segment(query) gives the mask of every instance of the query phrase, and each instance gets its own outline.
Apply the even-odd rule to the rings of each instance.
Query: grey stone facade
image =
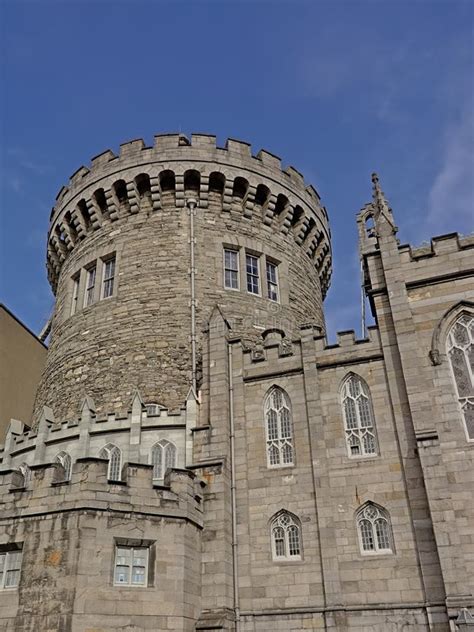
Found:
[[[282,171],[278,158],[264,151],[253,157],[247,144],[229,140],[225,149],[217,148],[213,136],[158,136],[152,149],[137,140],[122,146],[120,157],[106,151],[76,173],[60,193],[52,214],[48,245],[48,273],[57,298],[46,369],[31,424],[13,420],[0,456],[0,556],[21,550],[21,568],[12,588],[0,582],[0,629],[10,632],[73,632],[233,630],[237,632],[302,631],[443,632],[474,629],[474,442],[468,415],[474,395],[466,381],[456,387],[447,345],[456,323],[470,321],[474,313],[473,265],[474,239],[455,234],[434,238],[430,247],[415,249],[399,244],[391,211],[375,177],[373,199],[357,216],[366,292],[377,324],[359,341],[352,331],[339,333],[336,345],[326,343],[322,302],[330,281],[331,257],[328,217],[315,190],[292,168]],[[145,580],[125,570],[120,550],[146,552]],[[239,288],[226,288],[224,249],[237,251]],[[247,291],[247,255],[258,261],[258,294]],[[115,260],[112,296],[103,299],[105,261]],[[270,299],[267,264],[275,265],[278,300]],[[97,266],[92,302],[84,308],[92,264]],[[106,458],[118,449],[117,474]],[[70,456],[71,470],[58,456]]]

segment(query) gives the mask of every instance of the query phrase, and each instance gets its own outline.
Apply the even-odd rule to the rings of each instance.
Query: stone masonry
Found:
[[[376,323],[361,340],[351,331],[339,332],[336,344],[327,344],[322,304],[331,280],[331,249],[328,216],[317,193],[294,168],[282,169],[278,158],[263,150],[253,157],[249,145],[231,139],[220,149],[211,135],[157,135],[153,148],[139,140],[122,145],[119,157],[108,150],[77,171],[58,195],[48,234],[48,274],[56,299],[47,363],[32,420],[12,420],[0,459],[0,630],[7,632],[225,631],[246,632],[474,632],[474,383],[472,362],[474,343],[474,238],[451,234],[433,238],[429,247],[417,248],[399,244],[394,217],[375,175],[372,201],[357,214],[364,287]]]

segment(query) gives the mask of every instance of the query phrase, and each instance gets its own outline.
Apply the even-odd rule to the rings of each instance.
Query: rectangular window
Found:
[[[271,262],[267,261],[266,264],[267,290],[268,298],[274,301],[279,301],[278,280],[277,269],[277,265]]]
[[[239,255],[238,251],[229,249],[224,249],[224,284],[225,288],[230,289],[239,289]]]
[[[103,266],[103,279],[102,294],[102,298],[107,298],[113,295],[113,290],[114,286],[115,266],[115,257],[105,260]]]
[[[0,549],[0,590],[15,588],[19,585],[22,556],[22,552],[19,548],[14,550],[2,551]]]
[[[94,301],[94,297],[96,274],[96,266],[92,267],[87,270],[86,282],[86,286],[84,298],[84,307],[91,305]]]
[[[148,582],[148,555],[149,551],[148,547],[136,547],[117,545],[115,550],[114,581],[114,585],[139,586],[147,586]]]
[[[260,293],[259,268],[259,259],[257,256],[246,254],[246,266],[247,286],[247,290],[249,293],[258,294]]]
[[[79,285],[80,277],[78,273],[73,279],[72,299],[71,308],[71,315],[75,314],[77,310],[78,303],[79,289]]]

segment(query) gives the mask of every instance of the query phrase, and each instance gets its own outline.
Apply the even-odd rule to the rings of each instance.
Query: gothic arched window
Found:
[[[162,440],[153,446],[151,454],[151,462],[153,466],[153,480],[163,480],[167,469],[176,467],[177,451],[176,446],[168,440]]]
[[[393,552],[392,536],[389,515],[384,509],[372,503],[367,503],[357,511],[357,528],[359,536],[360,547],[363,554],[388,553]]]
[[[119,448],[113,444],[108,444],[102,448],[99,454],[99,458],[107,459],[109,461],[108,468],[108,475],[107,473],[108,480],[115,481],[121,481],[121,452]]]
[[[350,374],[343,382],[341,392],[341,396],[347,447],[349,456],[355,457],[360,456],[371,456],[377,454],[377,443],[374,417],[370,393],[368,386],[360,377],[354,374]]]
[[[279,467],[293,465],[294,461],[293,430],[291,407],[291,403],[289,397],[284,390],[278,387],[273,387],[266,396],[264,404],[265,425],[266,429],[267,457],[267,463],[268,467]]]
[[[64,476],[63,481],[69,481],[71,476],[72,461],[70,456],[67,452],[63,451],[56,455],[54,462],[59,464],[63,467],[64,471]]]
[[[271,520],[271,529],[272,555],[274,560],[296,560],[301,559],[302,552],[301,531],[301,527],[299,521],[291,514],[285,511],[281,511]]]
[[[450,330],[447,337],[447,351],[458,396],[458,400],[462,411],[465,428],[467,434],[468,440],[474,441],[474,316],[470,314],[462,313],[453,325]]]

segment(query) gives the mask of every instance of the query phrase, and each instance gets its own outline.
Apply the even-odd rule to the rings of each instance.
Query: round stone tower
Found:
[[[327,214],[315,189],[305,184],[301,175],[292,167],[282,170],[279,158],[263,150],[253,157],[249,144],[229,139],[224,148],[217,147],[214,135],[158,135],[152,148],[139,139],[122,145],[119,157],[108,150],[92,160],[91,168],[81,167],[61,190],[51,216],[48,240],[47,269],[56,300],[47,365],[37,396],[36,413],[48,404],[59,421],[75,416],[85,395],[93,396],[98,412],[123,413],[137,387],[146,401],[173,409],[181,406],[192,384],[199,386],[199,368],[203,326],[217,304],[237,337],[253,340],[265,329],[281,329],[290,337],[303,322],[324,326],[322,301],[330,283],[331,249]]]

